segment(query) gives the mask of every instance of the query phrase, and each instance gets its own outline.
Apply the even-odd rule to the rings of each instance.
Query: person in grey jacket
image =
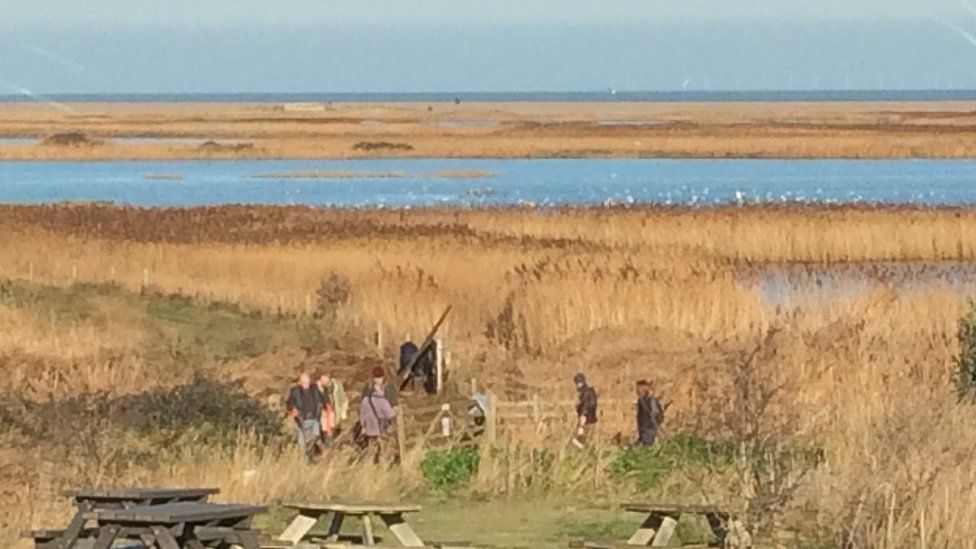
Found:
[[[364,457],[371,455],[374,462],[378,463],[383,455],[386,442],[389,437],[392,423],[396,416],[396,411],[385,395],[384,382],[381,369],[378,376],[374,374],[372,391],[363,396],[359,408],[359,420],[365,443]]]

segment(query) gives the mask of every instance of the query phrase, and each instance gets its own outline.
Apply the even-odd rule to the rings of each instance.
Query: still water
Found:
[[[873,202],[925,204],[930,205],[976,203],[976,161],[905,160],[675,160],[653,159],[465,160],[388,160],[224,161],[0,162],[0,203],[42,203],[66,201],[103,201],[144,206],[166,206],[236,204],[295,204],[376,207],[444,205],[468,206],[526,204],[530,205],[636,203],[700,205],[764,202],[807,202],[830,203]]]

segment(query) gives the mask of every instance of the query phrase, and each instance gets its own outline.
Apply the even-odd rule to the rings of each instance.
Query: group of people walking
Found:
[[[290,416],[295,422],[299,447],[310,460],[326,449],[331,448],[347,416],[348,402],[342,383],[326,374],[319,375],[315,383],[311,374],[304,372],[299,377],[297,384],[290,389],[286,404]],[[391,425],[397,414],[398,392],[395,385],[386,383],[383,368],[377,367],[372,370],[371,378],[364,387],[358,409],[358,419],[352,428],[352,438],[362,450],[376,461],[380,460],[387,446],[385,441],[391,433]]]
[[[653,393],[653,387],[650,381],[643,379],[636,382],[637,399],[636,404],[636,438],[633,443],[637,446],[648,447],[654,444],[664,419],[665,408]],[[570,442],[578,448],[583,448],[593,440],[598,422],[598,396],[596,391],[587,381],[586,376],[582,373],[576,373],[573,378],[577,391],[576,415],[577,419],[575,433]]]
[[[326,374],[319,375],[313,384],[310,373],[302,373],[296,385],[291,388],[287,401],[287,408],[296,425],[298,444],[310,460],[326,449],[330,448],[347,414],[348,402],[342,383]],[[399,392],[396,384],[388,383],[383,368],[375,367],[363,389],[358,408],[358,421],[352,426],[352,440],[361,448],[363,458],[378,462],[390,454],[394,446],[386,443],[393,433],[392,425],[398,414]],[[636,383],[636,437],[632,444],[645,447],[654,445],[664,419],[665,409],[655,395],[650,380],[641,380]],[[593,442],[599,421],[597,392],[588,382],[584,374],[578,373],[572,377],[577,390],[576,423],[571,443],[579,449]]]

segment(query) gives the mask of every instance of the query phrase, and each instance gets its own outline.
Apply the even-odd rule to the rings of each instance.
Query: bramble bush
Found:
[[[448,490],[469,483],[476,473],[481,459],[476,448],[468,447],[433,451],[426,453],[421,463],[421,470],[429,487],[438,490]]]

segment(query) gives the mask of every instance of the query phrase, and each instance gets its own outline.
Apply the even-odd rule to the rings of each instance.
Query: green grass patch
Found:
[[[446,450],[438,450],[427,452],[421,462],[421,470],[429,487],[436,490],[450,490],[466,484],[475,476],[480,461],[480,457],[476,448],[465,447]]]
[[[235,305],[223,302],[203,303],[179,296],[154,296],[147,299],[144,309],[160,329],[172,334],[172,345],[182,353],[202,359],[225,361],[256,357],[279,348],[290,347],[296,348],[316,345],[321,340],[321,332],[312,321],[297,317],[243,311]]]
[[[650,447],[628,447],[620,451],[608,467],[608,472],[612,478],[619,480],[632,479],[638,491],[644,491],[660,486],[664,479],[673,471],[683,466],[690,465],[716,467],[730,467],[735,460],[735,447],[731,443],[707,441],[687,434],[678,434]]]

